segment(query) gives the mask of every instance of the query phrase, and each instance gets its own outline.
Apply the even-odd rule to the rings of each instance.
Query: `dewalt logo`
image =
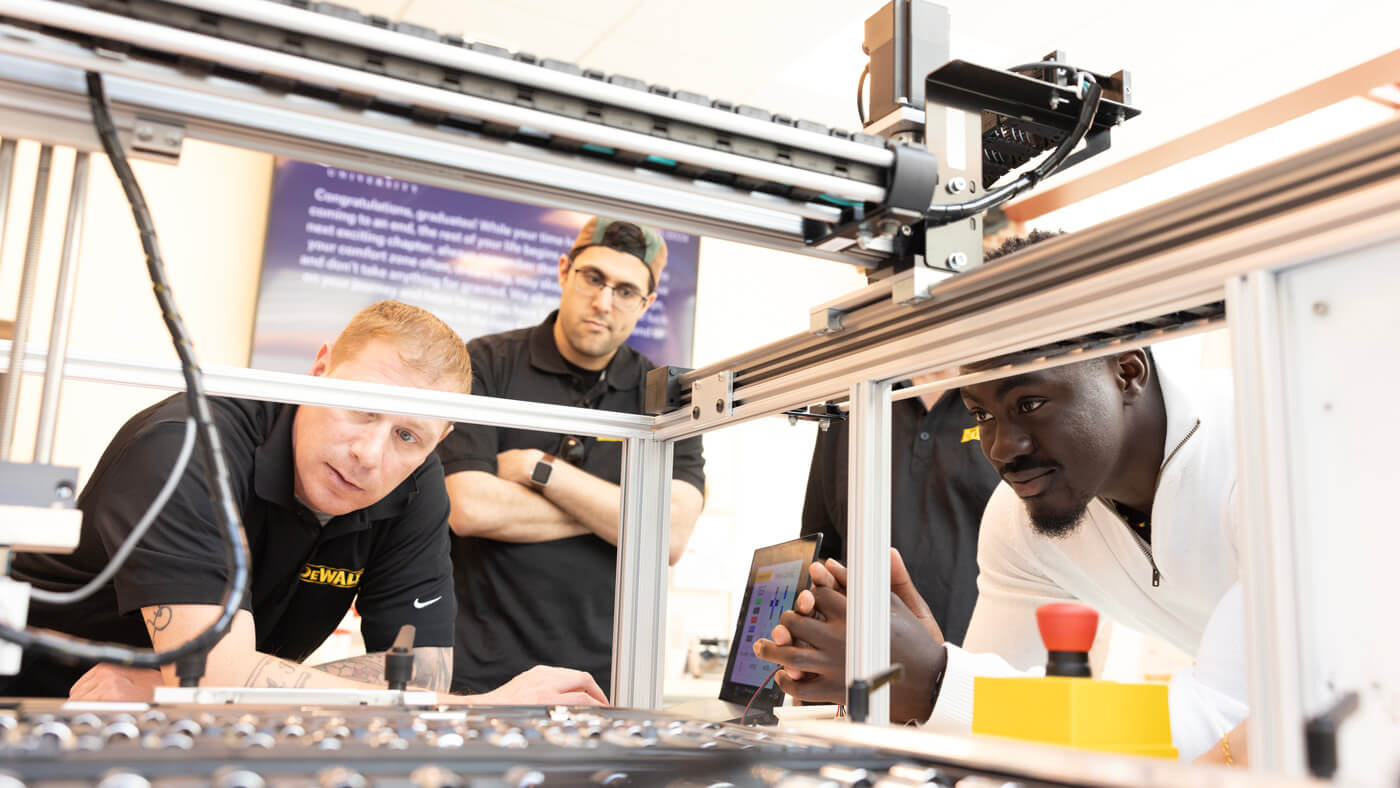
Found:
[[[300,574],[300,581],[309,583],[334,586],[340,588],[354,588],[358,586],[363,570],[350,570],[311,564],[306,564]]]

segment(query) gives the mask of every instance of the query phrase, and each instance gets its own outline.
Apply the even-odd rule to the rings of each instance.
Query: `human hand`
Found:
[[[489,692],[469,697],[469,702],[484,705],[563,705],[582,706],[607,705],[607,698],[589,673],[571,669],[546,666],[536,666],[518,675],[502,686]]]
[[[84,701],[125,701],[148,702],[152,701],[154,688],[164,684],[160,670],[105,664],[98,664],[81,676],[70,689],[69,700]]]
[[[942,633],[929,607],[916,588],[898,550],[891,548],[891,590],[905,605],[914,616],[920,620],[933,637],[941,643],[943,639]],[[825,565],[821,567],[821,574],[830,579],[826,582],[838,590],[844,592],[847,580],[847,569],[838,561],[829,558]],[[814,585],[818,583],[818,565],[814,564],[811,572]]]
[[[795,610],[783,613],[772,640],[762,639],[754,644],[755,655],[785,667],[774,676],[780,688],[800,700],[842,704],[846,702],[845,637],[846,597],[832,588],[820,586],[803,593],[811,596],[808,610],[804,615],[801,595]],[[931,713],[934,687],[946,664],[946,654],[935,623],[933,632],[895,594],[891,594],[891,660],[905,665],[904,678],[891,687],[891,716],[895,722],[925,721]]]
[[[502,479],[531,487],[531,476],[538,462],[544,458],[544,452],[537,449],[514,449],[498,453],[497,458],[497,476]]]

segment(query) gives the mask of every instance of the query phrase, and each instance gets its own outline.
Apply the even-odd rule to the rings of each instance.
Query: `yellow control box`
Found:
[[[972,727],[974,733],[1061,745],[1075,748],[1173,759],[1179,756],[1171,741],[1167,686],[1159,684],[1129,684],[1084,678],[1058,677],[1030,678],[1003,678],[977,677],[974,681],[974,705]]]

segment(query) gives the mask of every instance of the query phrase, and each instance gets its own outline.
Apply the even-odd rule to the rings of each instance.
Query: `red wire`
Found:
[[[750,698],[743,711],[739,720],[739,724],[743,725],[750,707],[757,696],[762,690],[769,680],[773,678],[781,667],[779,667],[770,672],[758,686]]]

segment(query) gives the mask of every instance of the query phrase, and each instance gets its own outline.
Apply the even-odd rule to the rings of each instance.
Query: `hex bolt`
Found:
[[[900,228],[900,233],[905,236],[910,236],[912,233],[912,227],[909,225],[902,225]]]
[[[154,129],[150,126],[144,125],[136,128],[135,133],[137,138],[144,141],[150,141],[154,136]]]
[[[961,252],[953,252],[946,258],[946,263],[949,268],[956,271],[961,270],[967,265],[967,257],[965,253]]]
[[[967,188],[967,180],[961,177],[956,177],[947,182],[946,189],[949,194],[958,194]]]

